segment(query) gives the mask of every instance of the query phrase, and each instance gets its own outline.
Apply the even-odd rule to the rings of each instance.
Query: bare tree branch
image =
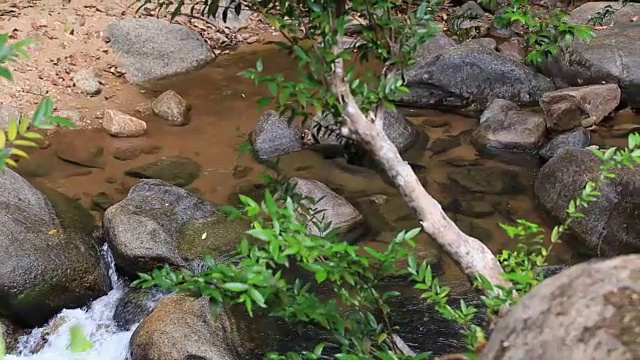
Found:
[[[351,136],[355,137],[378,161],[395,185],[408,205],[415,211],[425,232],[434,238],[454,260],[471,280],[475,280],[477,275],[484,275],[494,286],[499,285],[509,288],[511,284],[502,277],[503,270],[491,250],[480,241],[465,234],[456,225],[446,214],[438,202],[426,191],[409,165],[402,158],[396,148],[383,131],[363,114],[352,95],[344,77],[344,65],[342,59],[337,59],[334,65],[334,71],[328,81],[332,91],[340,100],[344,108],[344,124]],[[339,54],[342,50],[339,45],[333,48],[334,54]]]

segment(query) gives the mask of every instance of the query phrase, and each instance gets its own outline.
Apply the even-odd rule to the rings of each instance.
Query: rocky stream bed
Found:
[[[317,205],[345,238],[373,247],[385,248],[399,230],[418,226],[417,220],[390,183],[373,168],[345,160],[335,138],[316,134],[317,142],[304,141],[305,129],[272,111],[258,112],[254,103],[265,91],[234,75],[263,57],[266,71],[289,73],[294,67],[285,55],[268,46],[253,46],[208,64],[213,57],[205,41],[193,30],[159,20],[124,18],[107,26],[108,45],[117,57],[128,80],[139,85],[148,102],[139,112],[106,107],[100,117],[100,128],[57,132],[16,171],[8,170],[0,176],[0,312],[11,359],[171,360],[257,359],[268,351],[308,350],[325,335],[317,329],[293,326],[262,315],[250,320],[241,309],[232,308],[217,316],[211,314],[207,300],[128,287],[137,274],[165,264],[195,268],[206,254],[225,259],[249,226],[241,221],[226,221],[219,206],[235,202],[240,192],[258,198],[263,188],[257,175],[263,170],[260,161],[280,157],[281,172],[297,184],[297,191],[321,200]],[[406,74],[411,93],[401,100],[402,109],[386,114],[384,131],[414,168],[423,184],[462,230],[486,243],[493,251],[514,246],[496,224],[522,218],[542,224],[547,229],[565,216],[567,202],[598,172],[599,162],[587,146],[625,146],[627,134],[640,128],[640,47],[632,39],[640,39],[640,25],[628,19],[640,17],[640,5],[631,3],[589,44],[575,43],[564,56],[535,68],[524,64],[517,51],[507,54],[505,40],[485,37],[460,43],[441,33],[421,48],[417,64]],[[635,314],[638,308],[607,293],[623,288],[640,295],[640,260],[635,254],[605,262],[574,265],[590,258],[640,253],[640,169],[620,168],[616,178],[601,188],[602,195],[571,227],[571,236],[553,251],[552,263],[572,267],[543,283],[549,293],[555,290],[570,303],[588,306],[576,294],[587,293],[594,321],[570,321],[576,314],[567,309],[555,319],[537,315],[545,309],[533,306],[510,313],[510,323],[496,330],[498,340],[508,337],[532,353],[528,346],[516,319],[535,319],[541,328],[553,323],[566,332],[613,337],[621,327],[600,320],[613,305],[625,325],[624,314]],[[462,351],[464,341],[456,325],[440,317],[430,305],[419,300],[409,284],[391,280],[385,285],[404,294],[393,306],[400,336],[414,349],[439,355]],[[480,301],[457,268],[432,239],[423,234],[418,237],[417,256],[433,265],[444,283],[453,287],[452,302],[461,298],[480,306]],[[82,324],[95,349],[75,357],[66,351],[68,329],[74,324]],[[614,359],[634,359],[632,342],[592,343],[583,354],[601,354],[613,348],[621,356]],[[249,138],[259,158],[236,161],[238,141]],[[507,351],[492,343],[486,359],[530,359],[525,351],[506,358]],[[573,11],[572,18],[582,21],[606,3],[589,3]],[[540,359],[579,359],[560,352],[538,354]],[[609,278],[608,286],[592,292],[599,276]],[[550,302],[540,290],[532,298]],[[540,337],[552,345],[552,331]],[[162,43],[147,37],[161,34]],[[185,51],[168,51],[176,44]],[[475,319],[480,323],[485,320],[482,312]]]

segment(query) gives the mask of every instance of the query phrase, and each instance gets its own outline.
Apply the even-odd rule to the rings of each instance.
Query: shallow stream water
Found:
[[[221,59],[200,71],[157,83],[144,90],[150,99],[171,88],[182,96],[192,105],[191,123],[184,127],[170,127],[152,115],[141,116],[148,124],[148,134],[142,138],[121,139],[113,138],[98,130],[61,131],[50,137],[51,147],[33,152],[30,160],[21,163],[19,172],[32,181],[43,183],[79,200],[85,207],[91,207],[94,196],[102,192],[116,202],[122,199],[136,180],[123,175],[125,170],[167,156],[182,155],[197,161],[202,167],[202,174],[192,185],[206,198],[218,204],[229,202],[229,197],[260,182],[256,176],[264,170],[247,156],[238,162],[248,170],[241,179],[233,173],[238,161],[238,146],[255,125],[261,113],[255,102],[266,93],[251,82],[235,75],[240,71],[254,65],[258,58],[263,58],[266,71],[292,74],[296,68],[285,55],[267,47],[258,50],[244,51]],[[422,141],[406,154],[407,160],[420,166],[419,176],[429,192],[442,203],[463,230],[482,240],[494,251],[514,245],[497,225],[501,222],[511,223],[516,219],[522,218],[542,224],[548,230],[552,223],[536,206],[532,192],[532,184],[541,162],[537,158],[519,154],[506,159],[480,155],[469,142],[470,133],[478,120],[435,111],[402,109],[414,124],[427,134],[429,141]],[[113,270],[114,289],[85,309],[64,310],[45,328],[54,329],[43,348],[39,349],[43,329],[37,329],[21,339],[19,356],[10,355],[8,359],[56,360],[61,359],[124,360],[132,330],[124,332],[116,330],[112,317],[115,306],[124,289]],[[334,161],[325,160],[312,151],[302,151],[282,158],[281,165],[286,174],[303,177],[308,176],[324,182],[345,197],[355,203],[362,197],[382,194],[389,198],[386,213],[390,214],[391,229],[377,229],[383,236],[390,236],[404,228],[417,227],[418,223],[397,193],[374,173],[362,169],[363,175],[353,176],[349,173],[354,169]],[[55,153],[62,147],[80,150],[97,145],[104,147],[104,168],[85,168],[62,161]],[[464,171],[477,171],[476,178],[484,178],[479,186],[491,187],[491,183],[519,181],[520,186],[508,194],[480,194],[453,180]],[[76,323],[82,325],[95,347],[91,351],[74,357],[67,352],[69,328]],[[442,282],[451,284],[465,282],[464,277],[446,256],[442,262]],[[552,262],[570,264],[580,259],[570,246],[562,245],[554,250]],[[116,160],[113,156],[116,149],[127,148],[155,148],[152,152],[127,161]],[[623,139],[610,137],[606,129],[593,135],[593,144],[624,145]],[[623,122],[638,121],[636,116],[612,120]],[[368,240],[370,246],[376,246],[378,238]],[[423,235],[420,241],[430,241]]]

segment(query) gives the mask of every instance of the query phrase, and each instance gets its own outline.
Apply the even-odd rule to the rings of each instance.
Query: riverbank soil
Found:
[[[0,107],[11,107],[22,113],[31,113],[44,96],[52,97],[56,110],[77,112],[78,116],[75,120],[80,128],[94,128],[100,125],[99,121],[105,108],[116,108],[123,112],[141,111],[148,102],[148,96],[144,96],[144,91],[130,84],[125,80],[114,56],[105,41],[104,31],[108,24],[124,17],[157,17],[169,20],[169,14],[165,11],[159,11],[149,4],[137,13],[138,4],[132,0],[117,0],[106,2],[98,2],[90,0],[0,0],[0,32],[9,34],[11,42],[27,38],[34,40],[27,50],[30,57],[9,65],[14,77],[14,82],[3,82],[3,90],[0,94]],[[238,27],[217,26],[213,22],[181,16],[174,21],[188,26],[203,36],[216,56],[223,56],[234,46],[241,43],[256,43],[269,36],[271,32],[253,16]],[[102,87],[98,95],[86,95],[73,81],[77,73],[86,70],[93,70]]]

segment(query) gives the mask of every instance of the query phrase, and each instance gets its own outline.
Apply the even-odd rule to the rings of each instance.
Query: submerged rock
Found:
[[[540,114],[529,111],[518,110],[518,106],[506,100],[496,99],[487,108],[481,117],[480,123],[473,133],[472,138],[474,144],[479,150],[523,152],[527,152],[531,153],[536,152],[546,133],[546,127],[544,117]]]
[[[152,102],[152,109],[154,114],[166,120],[169,125],[176,126],[183,126],[188,124],[190,120],[189,115],[189,104],[178,94],[172,90],[168,90],[163,93],[156,99]]]
[[[159,160],[136,167],[125,171],[125,175],[136,178],[143,179],[157,179],[165,181],[173,185],[184,187],[189,185],[200,176],[201,168],[200,164],[189,158],[182,156],[173,156],[169,157],[164,157]]]
[[[91,168],[95,168],[104,169],[105,165],[104,158],[104,147],[98,144],[80,144],[72,139],[69,141],[64,141],[57,143],[55,152],[57,157],[63,160],[74,164]]]
[[[567,49],[554,58],[548,60],[541,66],[543,71],[547,76],[551,77],[559,88],[574,86],[596,85],[604,83],[618,84],[622,93],[622,100],[628,105],[635,108],[640,108],[640,48],[635,41],[630,40],[640,38],[640,26],[636,23],[614,26],[597,32],[597,36],[588,43],[575,42]]]
[[[315,211],[323,211],[317,215],[316,221],[330,222],[331,226],[326,230],[329,231],[336,229],[339,234],[345,235],[356,236],[357,232],[362,232],[363,218],[356,208],[345,199],[334,192],[324,184],[317,181],[298,178],[293,178],[289,180],[295,185],[295,192],[304,197],[308,197],[312,198],[317,202],[314,204],[307,204]],[[318,229],[310,222],[307,227],[308,232],[315,235],[322,235]]]
[[[547,126],[550,130],[557,131],[562,131],[571,130],[580,126],[587,128],[598,123],[613,111],[619,104],[621,95],[619,86],[615,84],[607,84],[605,85],[595,85],[580,87],[567,88],[545,93],[540,100],[540,105],[544,112]]]
[[[481,360],[522,360],[535,359],[558,360],[607,359],[631,360],[640,358],[640,350],[637,345],[640,337],[640,318],[638,310],[640,306],[640,255],[627,255],[603,261],[592,261],[576,265],[542,282],[526,295],[501,318],[497,322],[486,347],[480,356]]]
[[[613,256],[630,253],[640,252],[640,168],[629,168],[624,166],[613,171],[616,175],[597,189],[601,194],[596,201],[589,203],[588,207],[579,210],[586,216],[571,221],[570,230],[578,242],[595,256]],[[535,182],[534,191],[541,206],[552,215],[562,221],[567,217],[566,209],[570,201],[581,192],[587,180],[595,181],[599,175],[599,169],[601,162],[591,151],[569,148],[564,150],[551,159],[539,170]]]
[[[106,31],[110,46],[123,64],[126,78],[133,83],[139,84],[191,71],[201,67],[214,59],[209,46],[200,35],[186,26],[170,23],[163,20],[152,18],[125,18],[114,22],[107,26]]]
[[[260,159],[266,160],[300,150],[303,146],[302,139],[302,133],[299,127],[295,124],[289,124],[287,118],[275,111],[271,110],[264,113],[260,118],[254,130],[251,135],[251,141],[254,149]]]
[[[105,294],[110,287],[106,268],[101,260],[97,243],[91,235],[92,224],[85,224],[86,216],[92,217],[83,209],[65,208],[65,204],[59,203],[55,206],[40,192],[11,170],[7,168],[0,176],[0,246],[0,314],[8,317],[20,324],[31,326],[40,326],[62,309],[84,306],[90,301]]]
[[[407,86],[411,91],[398,102],[411,106],[461,110],[468,113],[477,113],[487,107],[492,100],[497,98],[509,100],[517,104],[529,104],[537,102],[544,93],[555,89],[551,81],[522,64],[504,56],[494,50],[478,46],[456,46],[431,57],[426,61],[420,61],[413,67],[406,72]]]
[[[449,179],[458,185],[471,192],[478,193],[503,195],[510,194],[521,194],[526,191],[526,187],[522,182],[518,173],[512,170],[494,166],[468,166],[466,167],[453,169],[448,175]]]
[[[584,128],[581,127],[572,131],[560,134],[554,138],[539,152],[540,156],[547,160],[557,155],[561,151],[566,148],[585,149],[590,143],[590,132]]]
[[[166,263],[175,266],[187,266],[189,262],[199,260],[208,255],[218,258],[226,256],[235,249],[245,231],[249,229],[249,225],[240,220],[228,221],[225,214],[221,213],[217,206],[183,189],[160,180],[144,179],[132,187],[127,197],[105,211],[103,222],[105,236],[112,249],[116,265],[129,276],[137,277],[138,272],[147,272]]]

